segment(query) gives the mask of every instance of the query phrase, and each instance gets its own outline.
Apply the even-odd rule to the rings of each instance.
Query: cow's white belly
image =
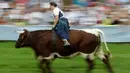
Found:
[[[75,52],[77,53],[74,53],[68,56],[62,56],[58,53],[53,53],[49,55],[51,56],[46,57],[40,56],[39,55],[38,60],[46,59],[50,60],[55,58],[53,57],[56,56],[59,58],[67,59],[68,57],[68,59],[72,58],[81,54],[80,52]]]

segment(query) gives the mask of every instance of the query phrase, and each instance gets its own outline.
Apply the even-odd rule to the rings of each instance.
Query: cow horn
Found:
[[[16,31],[17,33],[21,33],[19,34],[26,32],[24,31]]]

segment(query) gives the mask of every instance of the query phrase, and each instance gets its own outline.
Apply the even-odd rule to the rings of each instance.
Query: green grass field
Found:
[[[37,61],[36,61],[33,53],[31,49],[22,48],[20,49],[16,49],[14,48],[15,42],[0,42],[0,73],[40,73],[40,71],[37,67]],[[130,73],[130,44],[108,44],[109,47],[113,55],[113,60],[112,58],[111,62],[115,71],[115,73]],[[82,57],[78,56],[80,57],[77,57],[73,59],[69,60],[70,59],[58,59],[53,62],[53,68],[55,72],[56,73],[85,73],[85,69],[87,68],[85,63]],[[105,70],[104,65],[99,59],[96,59],[95,62],[96,62],[96,66],[94,70],[93,69],[93,73],[109,73]]]

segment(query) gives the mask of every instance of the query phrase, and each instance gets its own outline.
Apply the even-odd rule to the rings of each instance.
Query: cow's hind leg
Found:
[[[88,68],[87,73],[91,73],[91,72],[94,68],[94,58],[93,54],[89,55],[88,55],[86,60],[88,64]]]
[[[88,64],[88,68],[86,72],[89,73],[91,73],[94,68],[94,55],[92,54],[87,55],[89,54],[80,54],[85,58],[85,62]]]
[[[105,63],[109,72],[110,73],[114,73],[113,69],[109,60],[109,59],[108,55],[104,54],[105,58],[101,60],[104,62],[104,65]]]
[[[112,68],[111,64],[109,60],[109,56],[104,53],[102,49],[97,53],[97,55],[99,58],[100,59],[101,59],[106,66],[109,72],[110,73],[114,73],[114,72]]]

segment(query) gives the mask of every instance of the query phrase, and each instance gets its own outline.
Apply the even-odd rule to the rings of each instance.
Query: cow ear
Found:
[[[26,32],[24,31],[15,31],[20,34]]]

